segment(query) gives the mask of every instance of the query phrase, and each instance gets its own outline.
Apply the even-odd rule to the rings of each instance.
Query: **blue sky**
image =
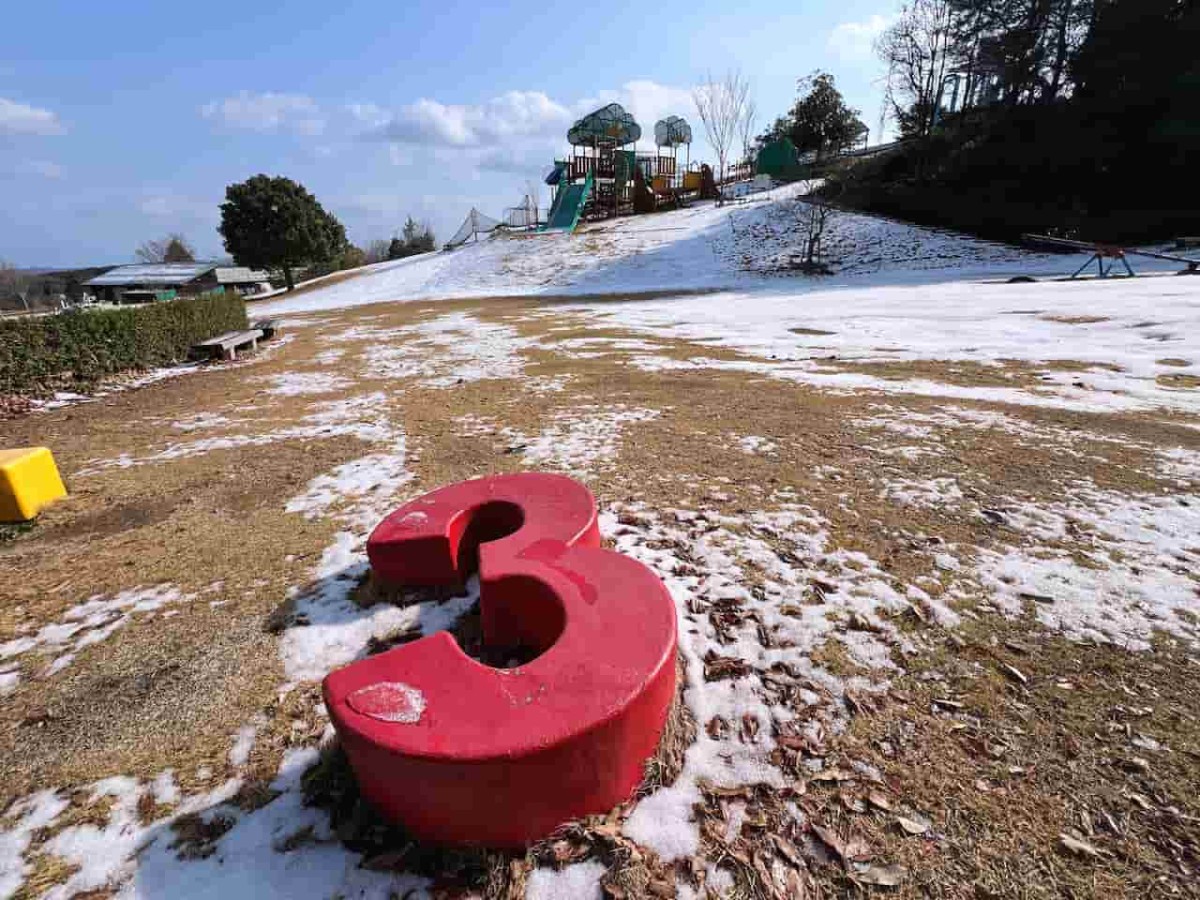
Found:
[[[818,68],[831,71],[873,132],[879,127],[881,93],[870,41],[895,13],[900,0],[777,3],[658,0],[651,4],[613,0],[593,6],[516,2],[502,7],[476,3],[282,0],[269,5],[211,0],[201,8],[142,2],[83,3],[45,0],[19,5],[6,14],[6,32],[26,38],[9,42],[0,63],[0,258],[24,266],[67,266],[130,261],[137,243],[174,231],[183,231],[206,257],[223,253],[215,228],[225,185],[263,171],[301,180],[343,223],[356,243],[393,234],[409,213],[431,222],[440,237],[448,237],[471,206],[493,215],[516,203],[564,144],[571,120],[610,99],[626,104],[648,134],[662,115],[683,114],[702,133],[689,93],[707,74],[738,67],[750,82],[762,124],[784,110],[794,96],[796,79]],[[701,140],[692,158],[709,155]]]

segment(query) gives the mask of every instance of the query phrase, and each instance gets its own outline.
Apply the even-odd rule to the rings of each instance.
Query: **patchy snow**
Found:
[[[229,753],[230,764],[239,768],[245,766],[249,760],[254,744],[258,728],[254,725],[246,725],[239,728],[235,736],[234,744]]]
[[[328,336],[328,340],[340,343],[369,341],[362,353],[365,377],[394,379],[420,378],[423,385],[431,387],[448,387],[461,383],[492,379],[516,378],[523,373],[524,361],[521,351],[539,345],[536,340],[521,337],[515,328],[505,324],[485,321],[467,313],[454,313],[435,317],[412,326],[389,328],[356,326]]]
[[[457,433],[466,438],[497,436],[504,439],[507,453],[520,453],[528,463],[577,475],[585,475],[612,464],[616,458],[623,431],[627,425],[654,420],[661,411],[616,404],[609,405],[581,404],[573,408],[553,413],[550,424],[539,434],[531,437],[516,429],[502,426],[488,418],[467,414],[456,419]]]
[[[699,204],[689,209],[598,223],[571,235],[498,236],[461,249],[367,267],[353,278],[267,305],[271,312],[331,309],[385,301],[523,295],[605,295],[560,308],[643,334],[643,339],[577,338],[560,343],[563,353],[586,356],[620,349],[643,369],[712,368],[763,372],[830,390],[906,393],[1098,411],[1156,409],[1197,410],[1197,392],[1165,378],[1200,357],[1200,314],[1192,282],[1172,277],[1008,284],[1012,275],[1064,276],[1077,268],[1077,257],[1038,254],[953,233],[848,212],[837,215],[825,242],[837,273],[824,279],[790,274],[800,186],[777,188],[752,206]],[[889,378],[841,368],[848,363],[929,361],[967,362],[988,367],[1009,384],[958,384],[926,377]],[[374,352],[381,371],[452,382],[473,377],[470,364],[462,373],[430,373],[409,347],[391,344]],[[745,354],[745,360],[673,359],[658,355],[651,337],[703,341]],[[395,333],[436,344],[439,331],[468,334],[475,345],[486,348],[493,337],[458,313]],[[1004,375],[1010,360],[1033,367],[1039,373],[1034,382]],[[611,303],[608,296],[650,291],[680,293]],[[1178,266],[1143,260],[1138,271],[1162,274]],[[1080,366],[1039,368],[1048,361],[1077,360]],[[500,346],[510,340],[503,326],[490,326]],[[481,362],[518,358],[511,348]]]
[[[679,613],[680,649],[686,668],[684,698],[698,725],[697,739],[687,751],[684,770],[675,783],[640,801],[625,824],[625,834],[669,861],[694,855],[700,843],[691,808],[700,800],[699,781],[730,787],[754,783],[781,784],[786,776],[770,762],[776,732],[808,736],[815,744],[844,727],[846,716],[842,701],[847,690],[873,691],[872,680],[860,676],[842,677],[829,672],[811,658],[827,641],[837,641],[857,664],[883,678],[896,667],[890,655],[913,649],[885,615],[909,607],[899,584],[866,555],[831,547],[825,524],[815,510],[785,501],[775,513],[753,513],[748,522],[707,511],[674,516],[677,524],[668,524],[638,508],[602,516],[601,525],[618,550],[649,565],[665,580]],[[706,677],[706,663],[713,655],[734,660],[742,675]]]
[[[150,900],[164,896],[220,900],[249,896],[287,900],[295,897],[340,895],[379,900],[413,891],[423,894],[428,885],[427,879],[401,874],[371,872],[359,867],[360,859],[333,839],[325,812],[304,806],[299,788],[301,774],[317,759],[317,749],[288,750],[270,787],[282,793],[274,801],[252,812],[245,812],[230,802],[243,782],[238,779],[227,781],[208,792],[180,799],[168,772],[147,783],[124,777],[107,778],[90,786],[93,799],[113,798],[112,812],[104,825],[88,824],[66,827],[43,845],[43,849],[78,868],[68,879],[42,896],[50,900],[64,900],[85,892],[107,890],[122,900]],[[21,854],[34,830],[52,824],[69,804],[56,793],[47,791],[21,802],[17,827],[0,836],[0,896],[10,896],[22,878]],[[210,853],[199,858],[186,858],[170,825],[184,815],[196,815],[211,823],[219,817],[229,830],[212,842]],[[146,795],[180,804],[166,817],[144,825],[138,813],[139,800]],[[299,838],[297,850],[285,842]]]
[[[375,493],[386,493],[389,497],[398,485],[404,483],[411,478],[406,468],[404,436],[400,433],[396,438],[392,452],[370,454],[335,467],[331,472],[318,476],[311,481],[305,493],[291,499],[286,504],[287,511],[300,513],[310,520],[326,514],[334,507],[347,501],[361,502]]]
[[[209,412],[207,413],[199,413],[171,423],[171,427],[180,431],[189,432],[227,427],[237,422],[224,415]]]
[[[951,477],[941,477],[926,480],[906,479],[892,479],[885,482],[881,496],[897,505],[921,508],[937,508],[956,507],[964,501],[965,497],[956,479]]]
[[[747,455],[762,455],[771,456],[776,455],[779,447],[776,443],[765,437],[754,435],[748,435],[738,438],[737,442],[740,450]]]
[[[142,456],[124,453],[114,458],[89,460],[88,465],[73,474],[77,477],[96,475],[111,469],[153,464],[202,455],[216,451],[265,446],[284,441],[310,439],[325,439],[343,436],[352,436],[368,442],[389,440],[393,433],[390,423],[379,411],[387,396],[377,392],[334,401],[319,401],[310,407],[313,411],[303,417],[304,424],[275,429],[255,434],[233,434],[168,444],[164,449]]]
[[[376,412],[374,437],[384,443],[385,448],[336,466],[333,470],[312,479],[303,493],[287,501],[285,509],[310,519],[331,518],[341,525],[312,574],[312,583],[301,589],[293,589],[289,598],[295,608],[295,624],[286,630],[281,640],[281,654],[289,680],[318,680],[331,670],[364,654],[369,639],[437,618],[437,614],[424,603],[401,609],[385,603],[365,609],[351,601],[351,593],[368,572],[365,545],[370,532],[383,517],[402,502],[401,493],[413,478],[408,469],[409,456],[404,430]],[[383,395],[373,394],[332,403],[324,410],[327,415],[347,418],[379,408]],[[459,604],[446,604],[457,610]]]
[[[595,861],[590,861],[567,866],[559,871],[539,869],[531,873],[527,881],[526,900],[601,900],[603,895],[600,882],[607,869],[603,864]]]
[[[1136,651],[1147,650],[1156,629],[1200,647],[1200,549],[1195,538],[1200,534],[1200,495],[1181,497],[1131,497],[1082,487],[1070,499],[1041,509],[1036,524],[1041,534],[1053,538],[1071,531],[1075,536],[1071,551],[1056,548],[1008,549],[1002,552],[981,550],[977,575],[997,607],[1014,616],[1032,604],[1040,622],[1072,639],[1112,644]]]
[[[526,440],[522,449],[524,459],[530,463],[557,468],[570,473],[583,474],[614,460],[623,428],[630,424],[652,420],[661,415],[659,411],[616,404],[611,406],[581,405],[572,410],[556,413],[550,425],[538,435]]]
[[[8,898],[14,895],[20,887],[29,868],[23,861],[23,854],[28,847],[33,833],[49,825],[68,807],[69,802],[53,791],[43,791],[18,801],[5,812],[10,817],[15,817],[15,823],[0,832],[0,897]]]
[[[326,394],[345,389],[351,384],[348,379],[328,373],[320,372],[287,372],[265,377],[262,380],[273,385],[266,393],[282,396],[295,396],[311,394]]]
[[[183,594],[176,586],[161,584],[150,588],[138,587],[125,590],[112,596],[96,595],[66,611],[61,621],[44,626],[35,633],[18,636],[0,645],[0,660],[14,659],[36,650],[63,651],[42,674],[50,676],[69,666],[77,653],[87,647],[101,642],[130,623],[135,615],[142,614],[147,618],[166,605],[187,602],[194,599],[194,595]]]
[[[846,281],[845,285],[635,300],[618,304],[580,302],[567,309],[592,313],[606,327],[619,326],[655,336],[700,341],[740,352],[756,361],[754,370],[825,389],[923,395],[1101,412],[1164,409],[1196,412],[1200,407],[1200,395],[1157,380],[1168,372],[1158,361],[1165,353],[1200,358],[1200,311],[1195,292],[1174,278],[1157,277],[1100,284],[1092,282],[1018,284],[947,282],[914,286]],[[970,363],[992,368],[997,377],[1005,378],[1004,364],[1012,360],[1034,368],[1039,376],[1032,385],[1010,376],[1011,385],[949,383],[919,376],[892,378],[839,368],[844,364],[909,363],[931,360]],[[1041,368],[1046,362],[1065,359],[1081,361],[1077,368]],[[1083,309],[1101,321],[1070,322]],[[664,361],[652,354],[644,367],[662,367]],[[797,328],[831,332],[817,336],[795,333]],[[1153,309],[1155,323],[1146,323],[1144,310]],[[1025,312],[1032,308],[1044,311],[1040,316]]]

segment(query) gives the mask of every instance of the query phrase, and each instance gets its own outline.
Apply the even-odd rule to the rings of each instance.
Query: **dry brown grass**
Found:
[[[846,756],[878,768],[890,807],[884,810],[864,799],[874,786],[863,778],[812,792],[822,811],[850,809],[847,826],[869,844],[874,854],[903,864],[909,872],[901,897],[1090,897],[1195,896],[1200,855],[1200,721],[1190,683],[1196,666],[1180,648],[1161,645],[1154,654],[1132,656],[1112,648],[1081,646],[1047,635],[1031,623],[987,620],[976,623],[910,665],[908,673],[892,685],[886,705],[856,717],[840,748]],[[897,825],[898,815],[931,822],[927,833],[915,836]],[[1151,753],[1134,745],[1148,737],[1171,749]],[[1092,848],[1074,850],[1064,835]]]
[[[1103,490],[1156,494],[1179,490],[1157,471],[1156,447],[1200,448],[1200,433],[1161,416],[1084,414],[975,404],[1013,416],[1044,436],[1036,440],[1001,430],[940,427],[921,440],[856,423],[879,416],[881,402],[896,416],[939,411],[943,403],[911,396],[832,395],[761,375],[712,370],[644,372],[628,364],[631,353],[596,344],[602,355],[581,359],[557,345],[576,338],[648,339],[518,298],[494,301],[369,307],[324,316],[330,325],[297,331],[293,343],[250,365],[210,370],[80,406],[6,422],[6,440],[53,446],[73,496],[0,545],[7,578],[0,590],[0,641],[35,630],[93,594],[167,582],[199,596],[171,617],[137,618],[54,677],[41,676],[51,656],[21,659],[21,685],[0,703],[2,802],[44,787],[78,786],[118,772],[146,778],[172,767],[184,792],[196,792],[233,773],[227,754],[235,728],[255,720],[259,730],[237,803],[248,811],[271,801],[270,782],[286,749],[314,745],[324,727],[317,685],[304,685],[281,697],[276,633],[294,623],[287,588],[304,584],[338,525],[286,513],[282,506],[312,478],[376,448],[351,437],[293,440],[76,477],[91,459],[145,454],[201,435],[177,433],[169,423],[204,411],[249,420],[213,434],[261,433],[300,423],[316,401],[383,391],[389,416],[404,424],[416,479],[404,489],[414,495],[442,483],[526,467],[504,428],[532,436],[585,404],[659,410],[655,419],[624,426],[617,463],[599,461],[580,474],[604,504],[635,503],[650,509],[714,509],[734,519],[771,506],[785,487],[824,518],[831,545],[868,554],[898,581],[942,577],[931,561],[934,546],[1030,546],[1030,537],[976,513],[1015,500],[1050,504],[1083,479]],[[847,733],[820,749],[828,767],[870,762],[886,781],[814,781],[794,749],[778,760],[796,783],[782,792],[749,785],[730,795],[710,788],[699,811],[706,843],[703,857],[670,868],[619,835],[622,812],[571,827],[525,856],[431,851],[379,826],[359,799],[343,762],[330,753],[305,781],[309,799],[329,811],[339,839],[364,855],[367,867],[434,873],[446,895],[521,896],[529,868],[595,858],[609,865],[608,896],[647,897],[680,879],[699,885],[710,862],[733,873],[738,897],[842,896],[905,867],[901,896],[1131,896],[1193,891],[1197,782],[1195,664],[1165,644],[1144,657],[1048,639],[1029,624],[979,620],[950,644],[929,623],[907,616],[895,623],[923,645],[883,704],[862,701]],[[350,359],[321,367],[322,334],[364,322],[385,329],[456,310],[508,324],[544,345],[524,352],[527,376],[570,375],[563,392],[533,394],[518,380],[475,381],[440,389],[383,378]],[[1049,368],[1084,371],[1097,364],[1067,360],[1036,367],[933,363],[828,364],[895,380],[922,378],[953,384],[1035,387]],[[880,495],[886,481],[956,478],[967,500],[941,508],[902,507]],[[288,371],[338,371],[353,377],[353,387],[325,396],[277,397],[260,378]],[[678,704],[661,753],[648,770],[648,785],[671,782],[695,727]],[[1113,765],[1125,725],[1173,746],[1144,773]],[[212,852],[223,824],[188,818],[176,827],[177,850],[198,856]],[[682,341],[651,340],[659,357],[745,360],[732,351]],[[933,820],[934,837],[903,836],[871,795]],[[812,655],[830,673],[863,674],[835,640]],[[1057,835],[1069,829],[1105,853],[1094,859],[1063,849]],[[81,797],[58,823],[100,822],[101,810]],[[464,440],[460,421],[467,415],[495,423],[495,431]],[[359,603],[409,602],[367,583],[358,590]],[[744,453],[737,439],[760,435],[778,446],[772,455]],[[1112,717],[1115,706],[1154,706],[1154,714],[1133,721]],[[881,452],[914,443],[929,452],[910,459]],[[312,835],[284,836],[280,852],[299,850]],[[724,833],[735,805],[745,816],[739,835]],[[1018,667],[1030,683],[1016,685],[1000,664]],[[1021,655],[1003,650],[1005,639],[1032,648]],[[144,822],[168,811],[147,801]]]
[[[66,882],[80,867],[57,856],[39,853],[35,855],[29,863],[31,870],[27,873],[23,882],[12,896],[12,900],[35,900],[53,888]]]

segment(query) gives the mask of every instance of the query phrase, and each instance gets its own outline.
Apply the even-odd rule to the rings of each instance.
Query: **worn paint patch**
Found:
[[[414,724],[420,721],[426,705],[425,696],[417,689],[401,682],[381,682],[355,691],[346,698],[351,708],[363,715],[385,722],[400,724]]]

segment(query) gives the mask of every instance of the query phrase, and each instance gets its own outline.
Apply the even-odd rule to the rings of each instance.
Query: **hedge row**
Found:
[[[139,307],[73,310],[45,317],[0,320],[0,394],[38,394],[61,388],[90,386],[105,375],[165,365],[186,359],[191,345],[226,331],[246,328],[247,320],[244,300],[234,293],[202,295]]]

